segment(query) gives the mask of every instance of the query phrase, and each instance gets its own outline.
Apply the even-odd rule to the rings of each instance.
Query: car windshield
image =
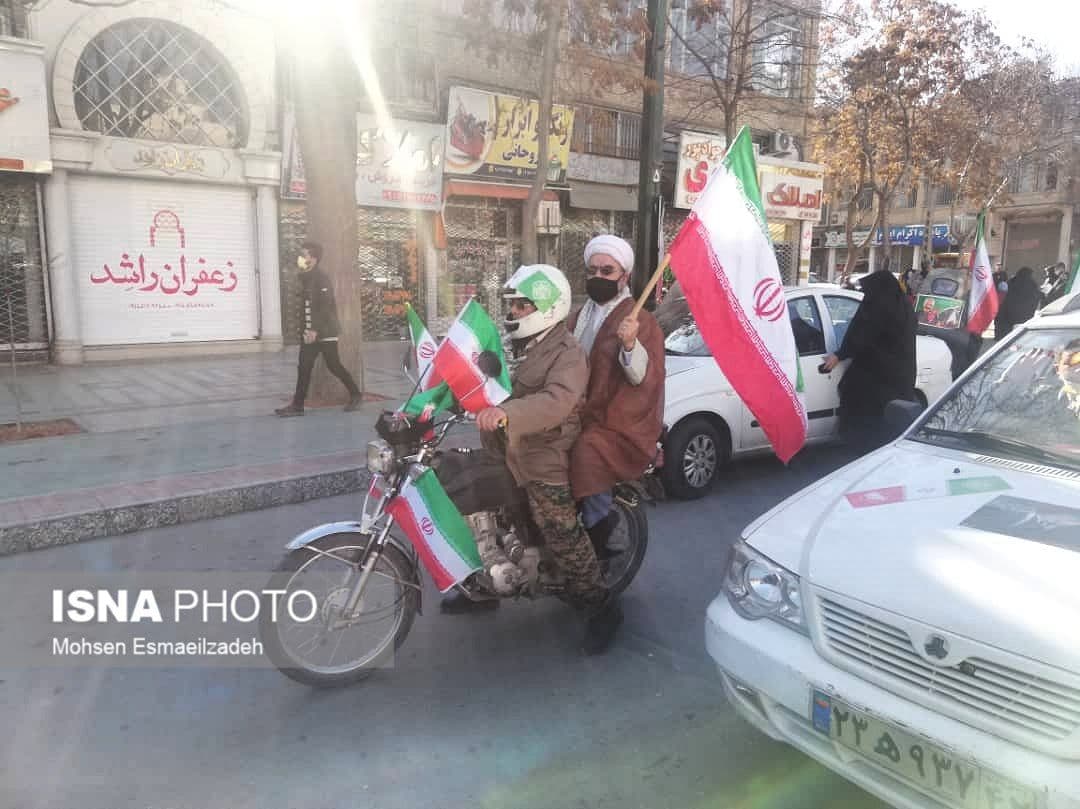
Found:
[[[938,405],[925,423],[913,436],[916,440],[1006,457],[1080,470],[1080,328],[1027,330],[988,360]]]

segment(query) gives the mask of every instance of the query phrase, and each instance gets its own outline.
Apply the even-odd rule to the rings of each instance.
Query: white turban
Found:
[[[586,245],[584,252],[584,259],[587,265],[592,257],[597,254],[610,256],[618,262],[627,273],[632,272],[634,261],[634,251],[628,242],[620,237],[609,234],[603,234],[595,237]]]

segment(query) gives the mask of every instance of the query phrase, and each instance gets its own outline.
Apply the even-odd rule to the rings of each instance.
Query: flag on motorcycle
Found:
[[[975,245],[971,260],[971,275],[968,308],[969,313],[967,331],[980,336],[993,322],[999,308],[999,304],[985,237],[985,210],[979,213],[977,227]]]
[[[435,355],[434,364],[435,372],[445,381],[464,410],[474,413],[499,404],[510,396],[511,383],[503,356],[499,331],[484,309],[475,300],[470,299],[452,325]],[[503,368],[497,378],[487,378],[478,367],[479,355],[484,351],[493,351],[499,358]]]
[[[387,510],[409,538],[440,592],[446,592],[482,566],[476,542],[466,522],[443,489],[433,470],[428,469],[415,480],[406,483],[401,493],[387,505]]]
[[[400,412],[427,422],[437,413],[448,409],[454,404],[454,396],[446,382],[440,382],[436,386],[425,391],[415,393],[400,407]]]
[[[434,359],[438,345],[411,305],[406,303],[406,315],[414,350],[417,372],[420,379],[419,388],[426,391],[436,386],[442,380],[434,372]]]
[[[670,261],[700,333],[722,371],[760,425],[778,457],[785,463],[806,443],[807,413],[798,393],[800,370],[781,277],[765,218],[749,129],[742,128],[719,166],[715,169],[669,251]]]

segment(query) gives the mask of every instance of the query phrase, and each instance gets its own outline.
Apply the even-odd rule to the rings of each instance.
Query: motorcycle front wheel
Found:
[[[383,547],[354,612],[346,617],[342,611],[360,572],[356,562],[362,555],[367,538],[353,534],[333,534],[289,553],[277,567],[267,590],[284,592],[267,596],[260,614],[260,635],[266,655],[286,677],[313,687],[337,687],[352,684],[366,678],[374,669],[391,665],[395,650],[404,642],[417,612],[420,595],[413,562],[394,546]]]

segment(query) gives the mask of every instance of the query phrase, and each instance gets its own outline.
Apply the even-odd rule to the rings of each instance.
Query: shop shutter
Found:
[[[80,295],[83,341],[88,346],[145,343],[166,343],[252,339],[259,335],[259,300],[254,238],[254,201],[250,190],[193,183],[78,176],[70,180],[73,263]]]
[[[45,349],[48,341],[46,306],[35,183],[32,177],[9,176],[0,181],[0,351],[10,350]]]

